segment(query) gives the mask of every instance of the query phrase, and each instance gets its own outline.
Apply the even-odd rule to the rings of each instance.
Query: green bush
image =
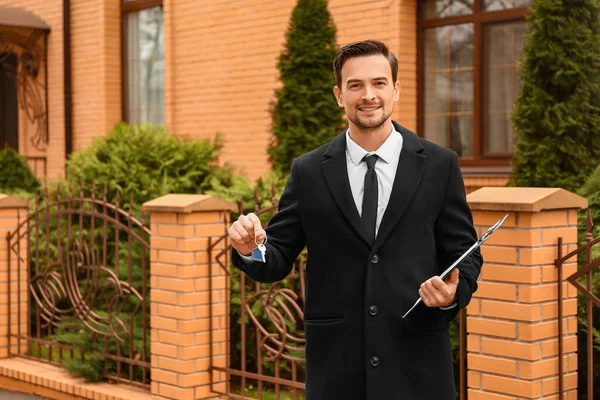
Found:
[[[512,118],[516,134],[516,142],[511,183],[516,186],[557,187],[576,192],[600,162],[600,74],[600,24],[598,20],[599,6],[597,0],[536,0],[528,17],[528,42],[523,51],[519,74],[522,84]]]
[[[91,147],[74,153],[67,164],[67,180],[84,183],[90,189],[94,181],[98,187],[107,184],[109,201],[114,201],[117,190],[121,194],[122,203],[128,203],[131,196],[135,207],[140,207],[145,202],[169,193],[208,193],[214,187],[225,193],[233,187],[240,188],[239,193],[232,192],[231,201],[236,196],[244,197],[244,191],[251,193],[251,188],[245,178],[235,173],[230,165],[218,166],[218,155],[222,147],[222,139],[220,135],[215,136],[214,142],[182,139],[168,133],[166,128],[147,124],[133,125],[121,123],[105,137],[95,140]],[[128,204],[123,204],[123,208],[128,209]]]
[[[283,86],[275,92],[276,100],[271,106],[273,136],[268,148],[269,157],[275,171],[286,173],[290,171],[292,161],[295,157],[312,150],[334,138],[343,128],[343,110],[337,104],[332,90],[335,85],[332,70],[333,61],[337,51],[336,40],[336,29],[327,7],[327,0],[298,0],[292,14],[287,33],[285,47],[278,60],[278,68]]]
[[[34,175],[25,158],[19,155],[19,153],[11,148],[6,148],[0,151],[0,183],[0,193],[19,195],[23,194],[27,198],[40,187],[40,183]]]

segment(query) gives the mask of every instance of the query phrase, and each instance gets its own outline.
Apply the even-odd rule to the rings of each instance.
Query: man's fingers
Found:
[[[243,215],[239,215],[238,221],[243,228],[247,232],[250,239],[254,239],[254,225],[248,216]]]
[[[248,221],[253,225],[253,233],[256,237],[256,242],[260,244],[264,242],[265,235],[262,226],[261,222],[258,216],[253,213],[249,213],[247,217],[248,217]]]
[[[444,290],[446,287],[446,283],[443,281],[437,276],[434,277],[429,279],[428,281],[432,283],[431,284],[435,290]]]
[[[423,287],[422,286],[419,290],[419,294],[423,302],[426,306],[431,307],[431,302],[429,298],[426,294],[423,289]]]
[[[234,230],[238,233],[242,240],[246,243],[250,243],[253,239],[253,231],[251,237],[251,232],[249,232],[246,225],[245,226],[242,220],[237,220],[232,226]],[[250,229],[254,230],[253,229],[252,226]]]
[[[451,274],[448,279],[448,282],[454,284],[458,284],[459,276],[459,269],[457,268],[451,272]]]
[[[251,251],[251,249],[247,242],[243,239],[239,232],[236,230],[235,226],[231,226],[228,231],[229,237],[230,237],[232,246],[241,254],[248,255]]]
[[[443,282],[438,276],[431,278],[422,284],[421,287],[420,293],[422,293],[423,300],[425,304],[431,307],[436,307],[448,303],[453,295],[451,288],[447,283]]]

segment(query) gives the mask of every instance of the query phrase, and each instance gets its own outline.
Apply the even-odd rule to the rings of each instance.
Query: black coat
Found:
[[[394,122],[395,129],[403,135],[403,146],[391,196],[375,242],[371,246],[360,230],[359,217],[351,192],[347,173],[345,132],[331,142],[293,160],[289,180],[280,200],[278,213],[273,216],[266,230],[268,238],[266,264],[254,262],[245,264],[233,250],[233,263],[255,281],[272,282],[284,279],[290,272],[292,264],[306,244],[308,252],[304,317],[306,341],[306,400],[455,400],[455,392],[448,324],[470,300],[477,287],[477,280],[483,260],[478,250],[461,264],[458,291],[458,307],[448,311],[419,305],[404,321],[402,316],[416,300],[421,283],[444,270],[477,240],[455,152],[422,139]]]

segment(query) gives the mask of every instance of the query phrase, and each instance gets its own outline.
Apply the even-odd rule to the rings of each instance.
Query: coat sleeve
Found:
[[[305,245],[305,238],[300,218],[298,186],[297,158],[292,163],[290,175],[278,204],[278,212],[271,218],[266,229],[267,239],[266,263],[254,261],[246,261],[232,248],[232,261],[234,265],[244,272],[252,279],[258,282],[272,283],[286,278],[290,272],[295,261]]]
[[[477,235],[473,223],[472,214],[467,202],[462,175],[459,167],[456,153],[452,152],[445,197],[443,205],[435,225],[436,243],[440,273],[453,263],[468,249],[477,241]],[[483,262],[483,258],[478,248],[457,266],[459,270],[459,282],[457,290],[457,306],[445,312],[449,320],[453,319],[460,310],[468,305],[473,294],[478,288],[477,282]]]

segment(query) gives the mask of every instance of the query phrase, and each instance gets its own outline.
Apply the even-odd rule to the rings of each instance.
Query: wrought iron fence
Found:
[[[599,289],[594,285],[595,272],[600,268],[600,258],[594,259],[593,252],[594,246],[600,243],[600,237],[594,238],[592,233],[593,223],[591,213],[588,209],[585,225],[585,244],[563,256],[563,242],[562,237],[558,237],[558,256],[555,262],[558,274],[558,334],[559,338],[558,345],[559,396],[560,400],[565,399],[564,376],[564,343],[563,322],[564,318],[563,307],[563,273],[564,265],[576,257],[580,258],[579,263],[583,265],[574,273],[567,277],[566,281],[572,284],[578,291],[580,303],[585,302],[585,319],[583,323],[586,331],[585,344],[584,348],[579,347],[579,355],[585,350],[585,368],[580,369],[580,374],[584,374],[586,382],[579,383],[578,399],[596,399],[600,393],[597,387],[594,393],[594,381],[598,376],[598,369],[594,367],[594,353],[597,353],[600,346],[600,335],[596,329],[597,324],[594,318],[594,306],[600,307],[600,300],[594,292]],[[578,279],[584,279],[583,285]]]
[[[226,283],[231,292],[231,300],[228,304],[227,313],[230,317],[230,342],[227,367],[217,367],[212,364],[213,339],[211,335],[211,370],[225,372],[227,376],[226,392],[219,392],[211,380],[211,391],[235,399],[265,399],[267,390],[274,399],[290,398],[294,400],[304,399],[304,347],[305,343],[303,310],[304,306],[306,252],[301,253],[300,257],[295,261],[293,269],[285,280],[271,284],[260,284],[248,278],[236,268],[231,268],[229,255],[231,250],[227,235],[209,239],[210,277],[216,276],[214,268],[220,268],[226,275]],[[455,370],[457,374],[457,398],[463,400],[467,399],[466,378],[466,312],[462,309],[455,323],[458,331],[458,347],[455,352]],[[261,208],[257,189],[255,193],[254,211],[265,225],[277,208],[276,190],[273,184],[269,204]],[[244,205],[240,204],[238,213],[244,213]],[[212,380],[215,374],[211,374]]]
[[[106,185],[102,197],[97,198],[95,185],[87,193],[82,183],[75,194],[72,186],[59,188],[51,194],[46,187],[45,195],[36,197],[35,204],[26,215],[20,215],[17,229],[7,235],[10,291],[16,293],[9,301],[9,306],[16,309],[16,321],[9,320],[9,325],[18,327],[9,334],[9,349],[12,340],[20,345],[11,349],[11,354],[65,366],[71,370],[87,371],[91,379],[105,378],[149,387],[150,376],[149,337],[149,292],[147,288],[149,272],[149,230],[144,223],[145,217],[137,218],[133,215],[134,205],[132,199],[121,209],[118,192],[114,204],[108,201]],[[11,280],[11,274],[17,273],[17,279]]]

